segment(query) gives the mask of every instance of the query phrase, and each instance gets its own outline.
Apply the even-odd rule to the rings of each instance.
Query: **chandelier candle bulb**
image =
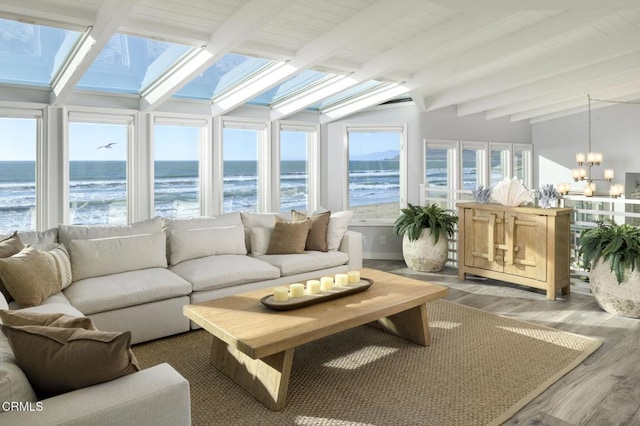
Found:
[[[321,290],[325,290],[324,291],[328,290],[332,290],[334,285],[332,277],[323,277],[320,279],[321,285]]]
[[[318,280],[309,280],[306,282],[307,288],[307,294],[316,294],[320,292],[321,286],[321,282]]]
[[[286,287],[275,287],[274,290],[273,298],[274,302],[284,302],[288,301],[288,295],[289,289]]]
[[[334,282],[336,287],[343,287],[348,285],[349,279],[348,274],[335,274],[335,278]]]
[[[604,172],[604,178],[608,180],[612,180],[614,177],[614,170],[612,169],[605,169]]]
[[[305,293],[305,289],[303,284],[299,283],[294,283],[296,284],[291,284],[289,288],[291,297],[294,298],[303,297]]]
[[[351,283],[358,283],[360,280],[360,272],[358,271],[350,271],[346,274],[348,274],[348,282]]]
[[[590,185],[585,186],[585,187],[583,192],[584,196],[590,197],[593,196],[593,191]]]
[[[581,164],[585,162],[585,154],[581,152],[576,154],[576,162],[581,165]]]

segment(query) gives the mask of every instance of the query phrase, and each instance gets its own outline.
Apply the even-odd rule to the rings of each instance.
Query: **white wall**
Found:
[[[486,120],[482,114],[458,117],[455,108],[449,108],[427,113],[420,112],[416,105],[388,106],[356,114],[347,118],[330,123],[322,127],[322,181],[321,204],[334,212],[346,208],[343,204],[347,169],[344,152],[344,126],[355,123],[380,125],[396,123],[408,123],[408,202],[415,204],[419,202],[419,184],[423,183],[424,138],[435,139],[531,143],[531,128],[528,122],[511,123],[508,119]],[[401,240],[393,234],[391,226],[355,226],[349,227],[361,233],[365,236],[364,253],[365,258],[378,259],[401,259]]]
[[[613,168],[615,172],[614,182],[625,184],[625,172],[636,173],[640,172],[640,105],[612,105],[592,102],[592,149],[603,153],[604,159],[603,165],[592,168],[593,178],[602,179],[604,168]],[[532,138],[534,146],[534,154],[538,162],[534,175],[534,181],[540,184],[568,182],[572,183],[572,190],[581,191],[585,184],[584,182],[576,183],[572,182],[571,169],[577,167],[574,156],[578,152],[586,152],[588,148],[588,113],[585,112],[532,125]],[[607,193],[609,186],[608,182],[596,182],[597,191]]]

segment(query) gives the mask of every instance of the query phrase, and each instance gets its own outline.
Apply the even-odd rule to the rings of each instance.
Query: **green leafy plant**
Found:
[[[394,232],[401,237],[406,235],[410,241],[415,241],[420,237],[421,233],[424,228],[429,228],[431,236],[433,234],[436,244],[442,234],[452,238],[458,218],[456,214],[453,210],[443,209],[435,203],[429,206],[416,206],[409,203],[407,208],[401,210],[401,214],[395,222],[393,228]]]
[[[582,266],[589,271],[594,262],[601,258],[605,261],[609,261],[611,266],[611,271],[615,273],[618,283],[621,283],[624,279],[624,271],[628,266],[632,270],[640,266],[640,228],[635,226],[625,224],[619,225],[611,220],[597,221],[597,226],[592,228],[586,229],[581,232],[579,247],[579,255],[582,260]]]

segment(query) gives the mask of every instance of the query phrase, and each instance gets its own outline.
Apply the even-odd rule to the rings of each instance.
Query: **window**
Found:
[[[191,125],[179,125],[161,124],[155,123],[154,128],[154,215],[172,218],[197,216],[201,215],[200,190],[200,152],[201,128]]]
[[[259,157],[263,159],[262,164],[266,162],[266,155],[259,155],[259,151],[263,150],[265,145],[266,125],[262,123],[242,122],[224,122],[222,135],[223,149],[223,212],[232,212],[236,211],[255,212],[264,211],[264,200],[266,196],[265,191],[260,189],[260,185],[266,185],[265,179],[264,166],[260,167]]]
[[[481,185],[487,185],[486,172],[487,156],[488,144],[480,142],[461,142],[461,157],[462,189],[471,191],[476,189]]]
[[[128,202],[127,155],[130,131],[130,123],[116,124],[111,122],[99,122],[88,119],[70,117],[68,128],[68,180],[69,220],[71,224],[122,224],[128,222]]]
[[[281,125],[280,138],[280,211],[285,212],[295,209],[311,212],[316,207],[314,198],[316,177],[312,170],[316,169],[312,158],[317,158],[315,154],[317,131],[316,127],[288,125]]]
[[[532,145],[522,144],[513,144],[513,176],[523,181],[525,186],[529,188],[533,187],[532,166]]]
[[[406,195],[404,174],[406,173],[405,144],[406,133],[404,125],[400,127],[378,128],[356,127],[349,126],[347,130],[348,162],[348,207],[354,211],[354,220],[387,219],[397,219],[399,209],[403,206]]]
[[[10,233],[16,230],[36,230],[36,150],[38,133],[39,119],[35,118],[21,118],[1,117],[0,122],[0,132],[3,136],[0,140],[0,151],[2,155],[0,159],[0,234]]]
[[[492,188],[506,177],[511,177],[511,144],[497,143],[490,143],[490,184]]]

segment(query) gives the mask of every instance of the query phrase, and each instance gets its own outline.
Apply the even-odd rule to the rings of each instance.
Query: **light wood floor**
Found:
[[[582,364],[562,378],[524,408],[505,424],[510,425],[627,425],[640,426],[640,320],[611,315],[601,310],[591,295],[588,284],[576,278],[572,282],[570,296],[559,296],[556,301],[547,301],[544,291],[482,278],[459,281],[456,269],[446,268],[442,273],[423,273],[409,270],[403,261],[377,260],[365,260],[364,266],[386,271],[448,286],[451,292],[445,299],[505,316],[541,324],[562,330],[601,339],[604,344]]]

